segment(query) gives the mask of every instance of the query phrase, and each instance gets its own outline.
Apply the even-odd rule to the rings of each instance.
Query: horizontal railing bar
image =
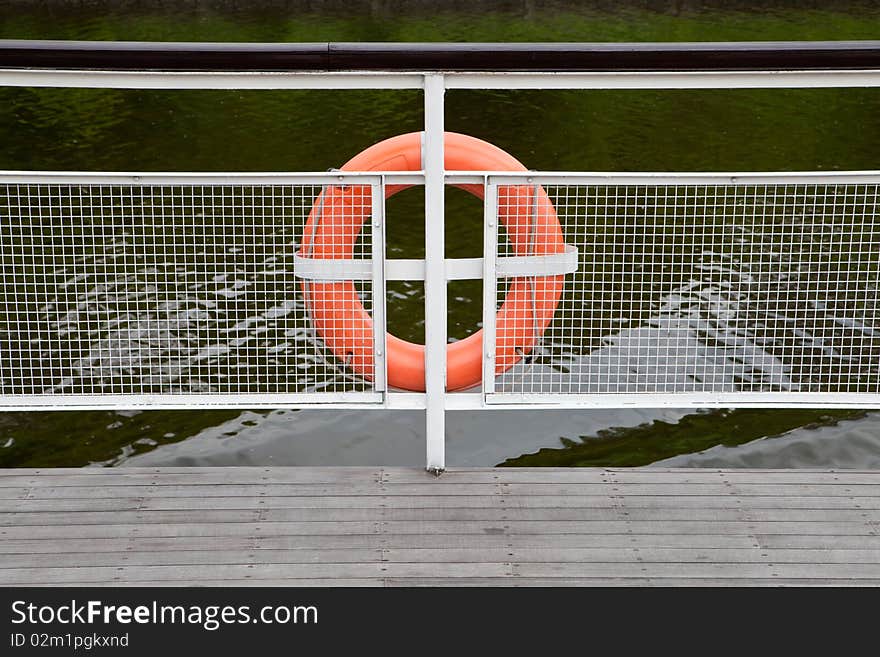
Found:
[[[483,184],[488,177],[498,184],[573,184],[645,185],[719,184],[732,185],[801,183],[867,184],[880,183],[880,171],[864,171],[790,172],[566,172],[544,171],[513,172],[507,171],[448,171],[445,176],[446,184]],[[421,171],[403,172],[366,172],[344,171],[322,172],[132,172],[0,171],[0,184],[129,184],[133,185],[156,184],[203,184],[207,185],[274,184],[314,184],[323,185],[349,181],[367,184],[377,183],[381,179],[390,184],[422,185],[425,177]]]
[[[176,89],[231,90],[265,90],[296,89],[329,90],[362,89],[423,89],[423,74],[366,71],[352,72],[313,71],[281,72],[166,71],[110,71],[88,70],[22,69],[1,68],[0,73],[0,86],[21,87],[149,89],[172,90]]]
[[[16,411],[125,410],[163,409],[168,410],[184,410],[196,408],[227,409],[250,408],[345,409],[425,410],[426,402],[425,393],[392,391],[387,393],[304,393],[300,395],[142,395],[123,395],[104,396],[96,395],[66,396],[51,395],[15,396],[0,397],[0,412]],[[478,409],[484,406],[483,395],[478,392],[462,392],[451,395],[450,409]]]
[[[482,172],[468,172],[446,171],[444,176],[446,184],[454,185],[465,184],[485,184],[486,180],[486,173]]]
[[[481,72],[449,71],[444,76],[446,89],[715,89],[880,87],[880,68],[874,69],[839,69],[798,71],[779,69],[756,71],[671,71],[565,72],[543,71],[521,72]],[[147,89],[174,90],[266,90],[297,89],[306,90],[385,89],[423,89],[425,72],[409,73],[389,71],[328,71],[254,72],[192,71],[123,71],[35,69],[0,68],[0,86],[23,87]]]
[[[533,184],[566,185],[676,185],[699,184],[735,185],[774,184],[809,184],[813,183],[850,184],[871,184],[880,183],[880,171],[839,171],[817,172],[811,172],[520,172],[481,172],[493,182],[502,185]]]
[[[664,72],[649,71],[583,72],[491,72],[481,73],[451,72],[446,75],[446,89],[592,89],[596,90],[695,89],[821,88],[880,87],[880,67],[867,70],[850,69],[808,70],[802,71],[776,68],[758,71],[690,71],[684,70]]]
[[[721,70],[868,68],[880,67],[880,41],[697,42],[693,43],[266,43],[147,42],[0,40],[0,67],[89,68],[106,70],[263,71],[317,71],[364,70],[409,71],[546,71]]]
[[[264,184],[275,185],[288,184],[301,185],[306,184],[325,185],[343,182],[356,182],[360,184],[378,184],[383,177],[400,184],[418,184],[423,178],[420,173],[406,172],[401,173],[353,172],[343,171],[323,172],[123,172],[0,171],[0,184],[50,184],[175,185],[179,184],[192,185],[259,185]]]
[[[378,406],[382,407],[383,393],[360,392],[327,393],[311,392],[296,394],[193,394],[189,393],[169,394],[117,395],[113,394],[75,395],[58,394],[36,395],[7,395],[0,397],[0,411],[53,410],[65,410],[150,409],[154,408],[175,409],[202,408],[280,408],[325,407],[331,405],[335,408],[342,404]]]
[[[485,396],[478,392],[455,392],[447,395],[447,410],[499,410],[531,408],[563,409],[676,408],[853,408],[880,409],[880,395],[843,393],[724,393],[622,394],[530,394],[495,393]],[[176,395],[114,396],[59,396],[5,397],[0,404],[0,411],[140,410],[148,409],[182,410],[200,408],[226,409],[255,408],[424,410],[426,403],[425,393],[391,391],[384,395],[377,393],[318,393],[297,395]]]
[[[703,392],[689,393],[614,393],[598,394],[586,392],[577,394],[558,393],[544,394],[493,393],[486,396],[487,405],[493,408],[506,407],[540,406],[570,408],[676,408],[707,407],[766,408],[880,408],[880,394],[821,392],[779,392],[707,393]]]

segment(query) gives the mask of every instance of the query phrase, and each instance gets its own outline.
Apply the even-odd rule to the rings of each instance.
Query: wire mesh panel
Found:
[[[264,401],[382,401],[374,383],[372,351],[361,353],[374,339],[371,321],[346,330],[360,364],[357,369],[327,345],[335,327],[317,331],[311,316],[315,304],[341,303],[337,287],[356,296],[369,320],[374,298],[372,280],[335,281],[316,290],[314,282],[297,279],[293,261],[309,238],[312,250],[322,248],[324,258],[344,257],[372,261],[373,248],[370,218],[374,198],[382,196],[377,183],[333,187],[320,181],[189,178],[141,176],[124,180],[57,177],[30,181],[21,174],[0,179],[0,258],[4,280],[0,293],[0,390],[3,405],[80,403],[102,405],[139,398],[154,405],[201,403],[249,404]],[[335,189],[345,189],[344,201],[327,210],[322,200]]]
[[[500,278],[495,282],[498,315],[495,338],[496,378],[486,386],[492,398],[550,400],[559,395],[605,395],[637,398],[671,394],[683,399],[761,399],[763,394],[783,402],[791,394],[858,395],[880,395],[880,236],[877,176],[840,178],[791,175],[757,181],[713,177],[660,181],[646,177],[619,177],[613,181],[550,178],[542,185],[499,185],[494,192],[498,216],[496,257],[558,250],[563,242],[577,247],[581,255],[577,272],[564,277]],[[532,199],[530,214],[524,211],[524,199]]]

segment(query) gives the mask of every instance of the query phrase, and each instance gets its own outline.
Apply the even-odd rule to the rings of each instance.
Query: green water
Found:
[[[795,427],[810,430],[831,425],[841,420],[857,420],[865,415],[864,411],[844,410],[827,410],[779,409],[772,412],[756,409],[725,409],[689,415],[674,423],[659,421],[632,428],[612,428],[579,440],[562,439],[560,448],[543,448],[532,454],[526,454],[504,461],[502,466],[603,467],[619,467],[644,466],[673,456],[704,450],[717,445],[733,447],[761,438],[781,436]]]
[[[195,2],[180,10],[149,2],[11,2],[0,5],[0,38],[247,41],[579,41],[821,40],[880,38],[880,3],[850,3],[548,2],[482,2],[441,4],[422,2],[301,2],[249,3],[249,9],[230,9],[227,2]],[[880,150],[880,91],[838,90],[618,91],[452,91],[447,94],[447,128],[492,141],[536,170],[834,170],[877,169]],[[421,129],[421,95],[415,92],[180,91],[0,89],[0,168],[52,170],[162,170],[319,171],[338,166],[365,147],[390,135]],[[132,415],[110,413],[0,414],[0,465],[75,465],[111,461],[189,437],[235,418],[238,412],[153,412]],[[571,435],[547,421],[531,443],[519,441],[508,455],[512,464],[633,465],[678,453],[685,453],[728,441],[729,416],[717,412],[678,422],[663,450],[654,450],[656,429],[630,428],[632,421],[609,419],[617,443],[595,434]],[[418,258],[424,253],[420,191],[411,189],[388,202],[389,256]],[[480,203],[462,191],[448,191],[447,257],[478,256],[481,244]],[[423,339],[421,286],[399,283],[389,286],[388,325],[396,335],[413,340]],[[803,411],[750,411],[741,418],[742,436],[756,437],[858,414]],[[481,286],[470,281],[450,284],[449,335],[460,339],[477,329]],[[402,421],[414,434],[421,430],[418,414]],[[518,459],[552,442],[559,446]],[[383,462],[380,446],[374,461]]]

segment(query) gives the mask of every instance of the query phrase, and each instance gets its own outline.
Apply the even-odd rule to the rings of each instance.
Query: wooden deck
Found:
[[[585,469],[455,469],[438,478],[417,469],[392,468],[173,468],[0,470],[0,585],[311,585],[380,586],[435,585],[681,585],[880,584],[880,471]]]

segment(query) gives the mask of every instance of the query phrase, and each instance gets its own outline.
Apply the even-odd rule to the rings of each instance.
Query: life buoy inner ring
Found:
[[[302,280],[301,286],[313,326],[331,352],[360,376],[371,380],[374,372],[372,321],[351,281],[318,282]],[[496,313],[496,375],[504,372],[529,353],[552,319],[563,290],[564,275],[510,278],[504,302]],[[351,259],[363,224],[370,216],[372,209],[370,186],[348,185],[327,187],[316,200],[305,225],[300,254],[314,259]],[[565,247],[562,231],[553,205],[543,188],[532,185],[499,186],[498,217],[511,243],[514,256],[561,254]],[[518,160],[492,144],[464,134],[446,132],[445,137],[445,169],[449,171],[527,171]],[[422,168],[421,133],[416,132],[389,138],[368,148],[343,165],[342,171],[416,171]],[[394,388],[415,391],[425,391],[425,345],[412,343],[387,334],[387,383]],[[447,345],[447,390],[472,388],[482,380],[482,334],[481,330],[464,339]],[[482,200],[484,194],[483,185],[458,185]],[[386,185],[387,198],[411,185]]]

